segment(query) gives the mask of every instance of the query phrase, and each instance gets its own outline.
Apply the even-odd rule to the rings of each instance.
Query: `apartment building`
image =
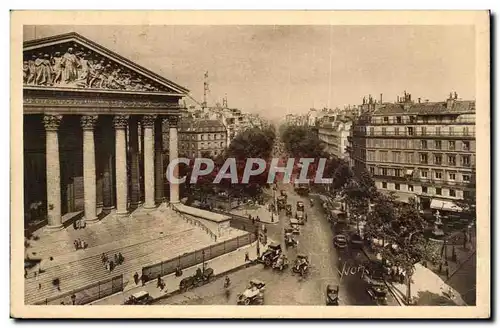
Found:
[[[207,154],[210,156],[216,156],[222,154],[225,150],[227,146],[227,131],[225,126],[218,120],[194,119],[186,119],[180,121],[178,130],[179,156],[196,157],[201,157]],[[168,132],[164,134],[164,145],[168,145]]]
[[[354,166],[365,166],[372,175],[379,190],[394,191],[401,201],[408,201],[409,197],[415,197],[423,210],[429,208],[446,211],[459,211],[453,200],[467,198],[474,190],[469,189],[469,183],[474,172],[475,162],[475,101],[461,100],[456,93],[452,93],[445,101],[435,102],[412,100],[411,95],[406,93],[394,103],[378,103],[371,98],[363,101],[361,116],[354,126],[349,149]]]
[[[348,147],[348,137],[350,137],[352,122],[344,117],[336,116],[333,121],[327,121],[321,124],[318,129],[318,135],[319,139],[325,143],[325,151],[334,156],[340,159],[346,159],[347,161],[349,155],[347,151]]]

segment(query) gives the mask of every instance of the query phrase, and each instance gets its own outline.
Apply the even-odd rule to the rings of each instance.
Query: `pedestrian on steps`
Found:
[[[136,271],[134,275],[135,276],[133,276],[135,284],[138,285],[139,281],[139,275]]]
[[[245,253],[245,262],[249,262],[250,260],[248,251],[246,252]]]

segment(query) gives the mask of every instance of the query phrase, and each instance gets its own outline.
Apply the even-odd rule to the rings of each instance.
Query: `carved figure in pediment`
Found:
[[[61,63],[63,69],[62,72],[62,82],[66,84],[76,81],[78,78],[78,69],[80,65],[78,57],[73,53],[73,48],[70,47],[64,55],[63,55]]]
[[[105,79],[104,74],[105,64],[104,60],[100,60],[100,62],[98,62],[94,65],[90,67],[90,81],[88,85],[90,87],[92,87],[101,88]]]
[[[32,57],[28,62],[28,67],[29,71],[27,81],[28,84],[34,84],[36,79],[36,71],[35,60],[37,59],[36,55],[32,55]]]
[[[42,75],[43,73],[43,66],[42,68],[43,60],[43,53],[39,53],[36,58],[34,62],[35,66],[35,84],[39,85],[40,83],[43,79]]]
[[[81,53],[79,57],[79,62],[78,79],[78,84],[82,86],[86,87],[89,77],[90,66],[89,61],[86,54]]]
[[[62,58],[60,52],[55,52],[55,53],[51,60],[52,66],[52,70],[54,75],[53,78],[53,83],[56,84],[61,82],[62,74],[62,64],[61,66]]]
[[[133,90],[132,81],[131,76],[129,74],[125,74],[123,77],[122,81],[121,81],[123,86],[125,89],[126,90]]]
[[[111,70],[111,67],[109,67],[110,72],[107,77],[105,84],[105,87],[113,89],[119,89],[124,88],[124,87],[123,83],[119,80],[119,74],[121,70],[122,69],[116,68]]]
[[[44,54],[41,66],[41,74],[40,78],[37,82],[37,84],[42,85],[52,85],[52,79],[53,73],[49,54]]]
[[[23,84],[26,84],[28,79],[29,73],[29,66],[28,61],[23,61]]]

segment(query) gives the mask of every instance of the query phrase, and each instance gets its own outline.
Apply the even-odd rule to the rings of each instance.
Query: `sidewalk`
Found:
[[[197,268],[201,268],[203,264],[200,264],[183,270],[182,276],[178,277],[172,274],[162,277],[166,286],[163,291],[157,288],[157,280],[155,279],[142,286],[140,282],[137,286],[133,281],[129,281],[124,292],[118,293],[91,303],[89,305],[119,305],[124,303],[131,295],[141,291],[146,291],[155,299],[166,297],[170,294],[178,291],[180,282],[184,278],[188,277],[195,274]],[[218,276],[230,271],[238,269],[256,262],[245,262],[245,252],[248,252],[251,260],[257,259],[257,252],[256,242],[232,252],[213,259],[206,262],[208,267],[214,269],[214,275]],[[261,255],[265,251],[267,247],[260,245],[260,251]]]
[[[260,220],[260,222],[268,224],[279,224],[279,214],[274,213],[271,218],[271,213],[268,209],[267,205],[248,205],[246,204],[232,210],[231,209],[231,213],[242,216],[247,217],[250,215],[255,218],[258,216]]]

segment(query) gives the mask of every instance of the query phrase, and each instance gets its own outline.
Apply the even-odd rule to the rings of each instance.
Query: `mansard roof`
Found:
[[[76,33],[69,33],[23,42],[23,68],[24,88],[43,89],[58,89],[62,88],[106,92],[117,92],[147,94],[163,94],[183,97],[189,90],[151,71]]]

